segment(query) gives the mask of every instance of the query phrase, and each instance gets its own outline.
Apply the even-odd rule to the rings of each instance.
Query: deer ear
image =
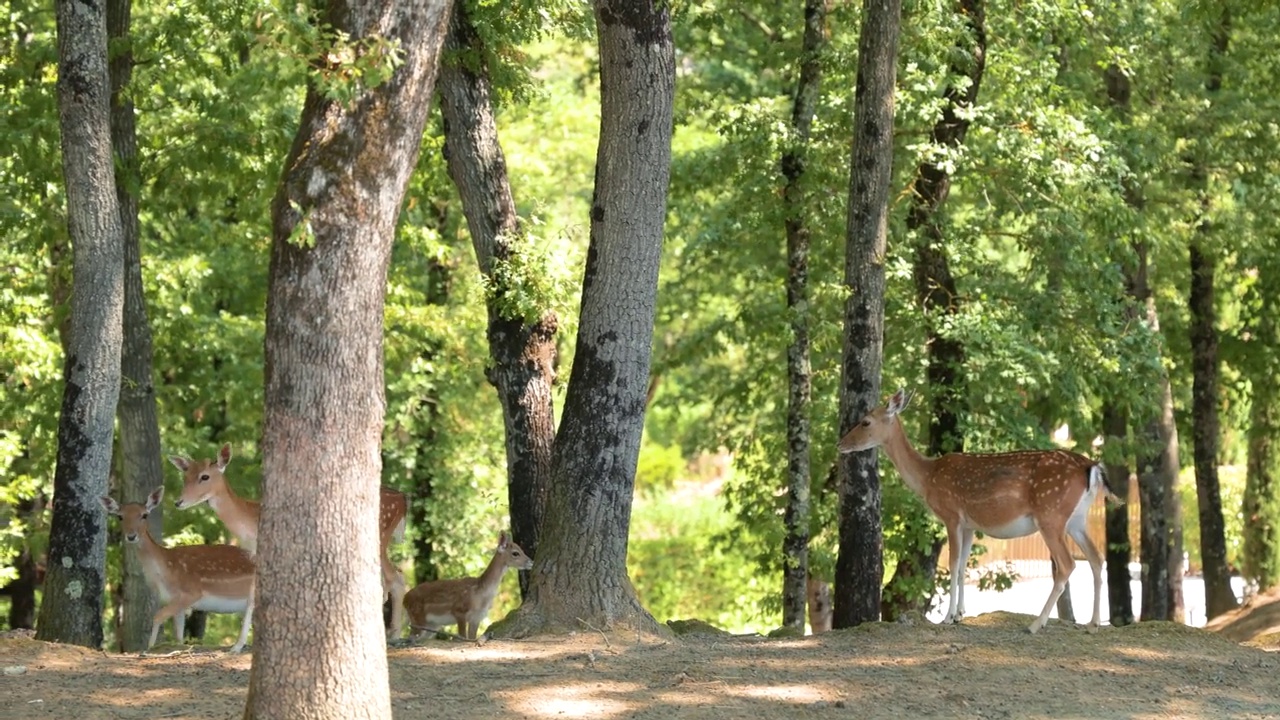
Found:
[[[120,515],[120,510],[118,502],[114,499],[108,496],[101,496],[100,500],[107,513],[113,515]]]
[[[508,546],[510,542],[510,539],[506,531],[500,531],[499,540],[499,547],[504,548]]]
[[[900,389],[892,395],[887,403],[886,410],[886,414],[891,417],[897,415],[905,406],[909,399],[905,392],[905,389]]]
[[[169,457],[170,462],[181,471],[186,472],[190,465],[190,459],[182,456],[173,455]]]
[[[147,498],[146,507],[146,511],[149,512],[159,505],[162,499],[164,492],[164,487],[160,486],[153,490]]]
[[[220,450],[218,456],[218,467],[220,472],[224,470],[229,463],[231,456],[231,444],[228,442],[223,445]]]

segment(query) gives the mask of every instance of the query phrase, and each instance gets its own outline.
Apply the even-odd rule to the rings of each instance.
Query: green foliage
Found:
[[[635,482],[636,491],[652,494],[671,490],[675,484],[684,474],[686,463],[679,446],[665,446],[651,442],[646,442],[642,444],[638,460]]]
[[[1246,483],[1246,469],[1242,466],[1220,466],[1218,470],[1220,494],[1224,519],[1227,559],[1228,565],[1235,568],[1241,567],[1244,538],[1244,522],[1243,505]],[[1199,504],[1194,468],[1188,467],[1181,472],[1178,488],[1183,515],[1183,543],[1192,568],[1201,568]]]
[[[637,498],[633,511],[628,557],[628,571],[643,605],[659,620],[696,618],[733,632],[754,631],[770,623],[758,613],[763,597],[773,589],[755,573],[744,547],[723,538],[734,521],[723,511],[717,498],[696,494],[691,487]]]

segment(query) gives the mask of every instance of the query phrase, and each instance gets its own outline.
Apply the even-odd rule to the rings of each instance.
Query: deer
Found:
[[[1066,540],[1070,535],[1090,563],[1094,582],[1093,615],[1087,631],[1096,632],[1100,625],[1100,611],[1102,558],[1086,531],[1086,514],[1099,493],[1119,502],[1107,483],[1102,464],[1076,453],[1063,450],[1032,450],[998,453],[949,453],[930,458],[919,453],[906,437],[899,416],[911,398],[900,388],[885,404],[874,409],[840,439],[837,450],[842,454],[882,448],[907,486],[921,498],[946,527],[950,552],[950,603],[943,624],[959,622],[964,614],[964,574],[976,530],[999,539],[1023,537],[1039,531],[1054,562],[1054,584],[1042,611],[1027,629],[1033,635],[1045,625],[1050,613],[1065,588],[1075,563]]]
[[[479,625],[487,616],[494,602],[502,576],[507,569],[527,570],[533,567],[533,560],[503,531],[491,560],[481,576],[430,581],[419,584],[406,594],[403,602],[408,615],[412,634],[436,630],[443,626],[456,624],[462,637],[468,640],[476,640]]]
[[[259,502],[239,497],[228,484],[224,473],[231,459],[231,444],[226,442],[220,449],[216,458],[196,461],[184,456],[170,456],[170,462],[183,473],[183,490],[174,503],[180,509],[187,509],[206,502],[235,537],[251,554],[256,552],[261,507]],[[397,490],[382,485],[380,492],[379,535],[379,550],[384,599],[389,595],[392,603],[392,615],[387,634],[389,640],[397,639],[403,634],[404,620],[401,609],[406,587],[403,575],[390,558],[388,552],[389,544],[403,539],[408,505],[407,495]]]
[[[101,496],[101,502],[108,514],[121,517],[125,543],[136,545],[146,581],[164,604],[155,614],[149,640],[143,654],[154,646],[162,626],[170,617],[174,619],[174,634],[177,642],[183,642],[186,612],[191,609],[223,613],[243,613],[240,635],[228,652],[239,653],[246,643],[254,609],[256,568],[253,556],[241,547],[218,544],[192,545],[169,548],[157,543],[150,534],[147,519],[151,511],[160,504],[164,490],[162,485],[150,493],[145,503],[120,503],[108,496]]]

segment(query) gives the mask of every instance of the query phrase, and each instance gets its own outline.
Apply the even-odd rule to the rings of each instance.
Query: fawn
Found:
[[[479,577],[473,577],[430,581],[419,584],[404,596],[404,606],[409,618],[412,634],[435,629],[457,623],[460,635],[470,640],[476,639],[479,625],[487,616],[495,599],[501,578],[508,567],[527,571],[534,563],[506,533],[502,532],[490,563]]]

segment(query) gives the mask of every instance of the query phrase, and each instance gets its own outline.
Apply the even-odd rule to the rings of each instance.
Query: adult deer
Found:
[[[172,616],[174,620],[176,642],[183,642],[186,612],[190,609],[224,613],[244,613],[239,637],[229,652],[237,653],[244,647],[252,621],[256,569],[252,556],[242,548],[226,545],[193,545],[168,548],[156,543],[149,532],[147,521],[149,514],[161,501],[164,489],[160,486],[149,495],[145,504],[131,503],[120,504],[112,498],[103,496],[100,500],[108,513],[121,517],[125,542],[137,545],[145,579],[165,604],[156,612],[146,651],[155,645],[161,625]]]
[[[495,599],[501,579],[506,569],[528,570],[534,563],[506,533],[502,532],[490,563],[479,577],[473,577],[430,581],[419,584],[404,596],[404,605],[408,614],[412,633],[438,629],[443,626],[457,624],[460,634],[467,639],[475,640],[479,625],[487,616]]]
[[[1023,537],[1039,530],[1054,562],[1054,585],[1041,613],[1028,629],[1033,634],[1044,626],[1075,565],[1065,538],[1069,535],[1077,543],[1091,566],[1094,582],[1093,618],[1087,627],[1093,633],[1099,628],[1102,559],[1086,532],[1087,511],[1100,491],[1115,498],[1106,482],[1102,465],[1078,454],[1061,450],[1029,451],[988,454],[950,453],[931,459],[916,451],[905,435],[899,416],[910,399],[901,388],[885,404],[869,413],[840,440],[838,448],[842,454],[882,447],[905,482],[946,525],[950,551],[950,601],[944,623],[958,622],[964,615],[964,574],[976,530],[1000,539]]]
[[[170,456],[171,463],[183,472],[183,490],[175,504],[181,510],[207,502],[219,518],[250,553],[256,552],[261,503],[237,496],[228,484],[224,472],[231,458],[231,444],[225,443],[215,459],[197,461],[183,456]],[[406,585],[403,575],[389,557],[388,548],[390,544],[403,538],[408,504],[406,494],[384,486],[380,490],[379,534],[381,571],[384,596],[390,595],[392,606],[391,624],[387,634],[389,639],[398,639],[403,633],[404,620],[402,606]]]

